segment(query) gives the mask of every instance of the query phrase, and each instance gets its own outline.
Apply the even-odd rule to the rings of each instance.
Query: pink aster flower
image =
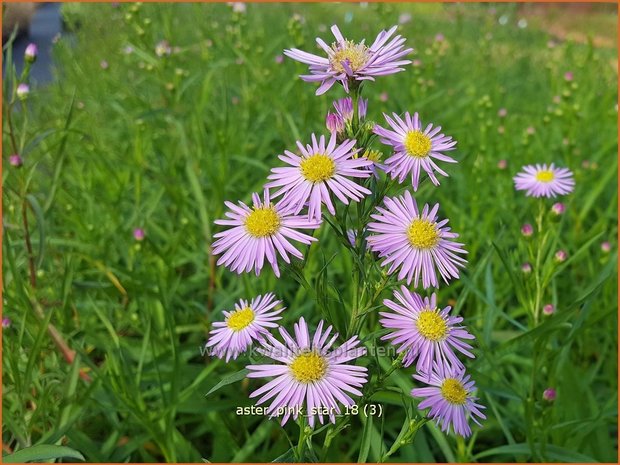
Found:
[[[338,133],[342,133],[345,128],[345,123],[341,116],[335,113],[328,112],[326,116],[326,127],[330,133],[334,132]]]
[[[312,145],[308,144],[304,147],[298,140],[297,144],[301,157],[289,151],[278,157],[291,167],[272,168],[266,188],[280,188],[272,195],[276,197],[285,194],[280,203],[291,207],[294,213],[298,214],[307,203],[309,219],[318,220],[321,216],[321,204],[325,204],[331,215],[335,214],[335,210],[330,193],[334,194],[343,204],[348,204],[349,200],[358,201],[372,192],[348,178],[365,178],[371,176],[371,171],[366,169],[374,163],[362,157],[353,159],[360,149],[354,149],[356,140],[345,140],[340,145],[336,146],[336,133],[332,132],[327,146],[324,135],[318,139],[312,134]]]
[[[387,170],[393,179],[398,178],[399,183],[403,182],[407,176],[411,175],[414,192],[418,188],[420,180],[420,173],[423,168],[434,185],[440,185],[434,171],[445,176],[449,175],[438,167],[434,160],[438,160],[450,163],[457,163],[454,159],[441,153],[447,151],[454,150],[456,143],[452,138],[441,133],[441,127],[434,127],[430,124],[423,128],[417,112],[412,116],[407,112],[402,120],[397,114],[393,113],[393,119],[384,113],[385,118],[392,130],[386,129],[378,125],[375,126],[374,133],[380,136],[380,142],[394,147],[394,155],[386,160]]]
[[[487,417],[480,411],[486,407],[477,403],[478,398],[473,395],[475,384],[465,372],[464,368],[451,367],[447,365],[435,365],[434,370],[429,374],[422,373],[413,375],[414,378],[429,385],[428,387],[416,388],[411,391],[412,396],[425,399],[418,404],[418,409],[425,409],[430,407],[429,416],[435,420],[443,432],[448,432],[451,427],[456,434],[466,437],[471,435],[471,429],[468,423],[468,418],[480,426],[477,416],[483,420]]]
[[[355,402],[348,394],[362,396],[360,389],[367,381],[367,368],[346,363],[365,354],[365,348],[357,346],[361,343],[355,335],[337,349],[330,349],[338,337],[337,332],[330,337],[332,329],[331,325],[323,332],[323,320],[319,324],[313,337],[310,334],[303,316],[294,326],[294,338],[283,327],[278,328],[284,344],[269,334],[258,351],[277,363],[247,366],[249,378],[258,378],[273,377],[267,384],[251,393],[250,398],[261,396],[257,402],[257,406],[271,399],[273,400],[267,410],[270,417],[282,416],[281,425],[285,424],[291,416],[296,420],[303,409],[312,428],[316,417],[323,423],[323,411],[327,411],[330,422],[335,423],[335,414],[341,414],[340,404],[351,407]]]
[[[405,39],[398,35],[390,40],[398,26],[393,27],[388,31],[381,31],[371,46],[366,46],[364,42],[356,43],[343,37],[338,27],[334,25],[331,29],[336,41],[330,46],[321,39],[317,37],[316,42],[328,56],[323,57],[296,49],[288,49],[284,51],[285,55],[295,60],[309,65],[310,74],[300,76],[302,80],[309,82],[321,82],[316,94],[321,95],[331,88],[336,82],[340,82],[348,94],[350,87],[358,85],[365,80],[370,80],[374,81],[377,76],[389,75],[405,70],[399,66],[409,64],[410,60],[401,60],[413,50],[404,48]]]
[[[347,97],[345,98],[339,99],[332,103],[337,113],[345,122],[350,122],[353,118],[354,110],[353,106],[353,102],[351,97]],[[358,102],[358,115],[360,120],[364,120],[367,112],[367,107],[368,101],[367,99],[360,98]]]
[[[381,266],[390,265],[387,273],[392,273],[399,268],[398,280],[406,279],[408,285],[413,280],[416,288],[421,275],[424,289],[431,286],[438,287],[437,271],[446,283],[452,278],[459,278],[458,268],[462,268],[467,261],[458,254],[467,254],[461,243],[453,242],[459,236],[447,227],[448,219],[437,221],[438,203],[430,209],[427,203],[420,213],[415,200],[407,190],[403,196],[384,199],[385,208],[376,207],[377,213],[370,215],[377,222],[371,222],[368,226],[368,230],[377,234],[371,236],[367,239],[372,251],[379,253],[380,258],[386,257]]]
[[[558,195],[566,195],[573,191],[575,183],[572,172],[566,168],[556,168],[553,163],[550,165],[544,164],[528,165],[523,167],[523,171],[519,173],[513,178],[516,190],[525,190],[527,196],[540,197],[555,197]]]
[[[401,292],[394,291],[394,296],[398,302],[387,299],[383,300],[384,305],[396,313],[380,312],[381,317],[380,322],[384,328],[391,330],[382,340],[391,340],[392,344],[400,346],[397,351],[406,353],[403,362],[404,366],[409,366],[417,360],[416,368],[418,372],[431,373],[434,362],[440,365],[449,363],[458,367],[463,366],[455,354],[455,350],[469,357],[475,358],[469,350],[472,346],[462,340],[475,339],[463,326],[459,325],[464,319],[459,316],[449,316],[452,307],[448,306],[441,310],[437,307],[437,301],[435,293],[423,299],[420,295],[410,292],[405,286],[401,286]]]
[[[273,205],[270,200],[269,190],[265,190],[263,202],[257,193],[253,193],[253,208],[249,207],[239,200],[238,206],[230,202],[225,202],[226,206],[230,209],[225,215],[230,218],[214,221],[218,224],[232,227],[213,236],[217,239],[213,244],[213,255],[222,255],[216,265],[224,265],[236,273],[249,272],[254,268],[256,275],[260,273],[266,260],[271,266],[276,276],[280,276],[277,260],[278,253],[286,263],[291,263],[288,254],[303,260],[303,254],[290,243],[291,239],[304,244],[309,244],[318,239],[302,233],[296,229],[317,229],[320,225],[320,221],[312,221],[304,217],[293,214],[290,210],[279,205]]]
[[[261,341],[268,332],[268,328],[275,328],[279,325],[274,322],[282,318],[278,315],[286,308],[274,309],[282,301],[276,300],[273,293],[269,293],[264,296],[260,295],[249,301],[242,299],[236,304],[233,311],[223,311],[225,320],[221,322],[213,322],[214,329],[210,332],[210,337],[206,344],[207,348],[211,347],[211,353],[219,358],[226,358],[227,363],[231,357],[235,359],[252,345],[252,341]]]

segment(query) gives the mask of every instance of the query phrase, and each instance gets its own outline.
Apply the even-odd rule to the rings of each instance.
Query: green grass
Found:
[[[211,324],[238,299],[273,290],[286,304],[284,327],[303,316],[315,326],[325,311],[337,322],[349,319],[337,296],[350,302],[352,263],[326,224],[317,235],[321,239],[308,250],[304,271],[315,291],[307,291],[288,275],[278,281],[271,273],[238,276],[216,266],[209,248],[226,200],[249,202],[251,193],[260,190],[270,169],[280,164],[276,156],[324,128],[324,115],[341,89],[316,98],[313,86],[298,79],[305,67],[290,60],[277,64],[274,58],[289,46],[312,50],[315,36],[330,37],[318,27],[337,23],[351,38],[371,40],[378,31],[398,22],[399,13],[409,11],[414,19],[400,28],[421,64],[366,86],[370,118],[380,122],[382,112],[418,111],[458,140],[457,160],[438,189],[426,184],[417,192],[419,201],[436,201],[467,247],[469,264],[461,279],[439,289],[440,301],[451,301],[476,337],[476,359],[467,363],[489,417],[469,440],[444,435],[430,422],[421,427],[413,442],[395,449],[389,460],[399,462],[471,461],[617,461],[617,92],[616,49],[568,41],[549,47],[550,36],[541,25],[518,28],[520,12],[515,5],[336,5],[314,4],[248,5],[247,14],[235,15],[226,4],[64,5],[63,10],[76,35],[63,37],[53,46],[58,65],[54,83],[34,88],[25,106],[16,103],[11,113],[15,143],[25,162],[20,170],[8,165],[13,150],[6,114],[15,81],[5,79],[3,131],[3,315],[14,323],[3,331],[3,445],[15,451],[37,445],[64,446],[70,449],[43,448],[39,458],[84,457],[88,461],[290,461],[300,430],[292,421],[283,428],[261,416],[236,416],[236,407],[254,405],[247,395],[262,382],[234,376],[248,364],[247,356],[228,363],[200,355]],[[519,235],[522,223],[534,223],[539,203],[513,190],[512,176],[526,163],[553,162],[574,171],[577,185],[560,222],[549,224],[544,269],[548,277],[540,296],[557,307],[557,313],[536,326],[528,316],[535,284],[519,270],[539,236],[528,242]],[[354,416],[322,456],[326,429],[311,438],[318,458],[330,461],[380,460],[405,433],[410,419],[422,416],[408,392],[415,386],[410,368],[396,371],[371,401],[383,409],[382,417]],[[51,323],[77,356],[69,365],[48,331]],[[179,49],[169,57],[157,58],[154,47],[163,38]],[[35,275],[30,274],[22,210],[27,214]],[[553,252],[563,247],[570,257],[561,267],[552,262]],[[556,402],[544,402],[541,392],[551,386],[558,390]],[[146,240],[136,243],[131,232],[138,226],[146,229]],[[373,370],[390,368],[389,358],[369,362]],[[600,251],[603,240],[612,242],[612,253]],[[616,16],[615,6],[608,5],[602,17]],[[566,70],[575,73],[572,83],[564,80]],[[499,159],[507,160],[508,169],[497,169]],[[364,331],[374,331],[375,314]],[[498,117],[500,107],[509,110],[505,118]]]

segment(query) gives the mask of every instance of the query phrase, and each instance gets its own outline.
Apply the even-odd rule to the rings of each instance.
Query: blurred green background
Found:
[[[316,98],[313,87],[297,78],[306,67],[281,56],[283,48],[295,47],[313,52],[317,35],[332,43],[329,27],[335,23],[351,39],[371,41],[380,30],[400,23],[399,32],[415,50],[407,70],[366,86],[370,118],[382,123],[382,112],[420,111],[422,121],[440,125],[458,141],[457,160],[438,189],[425,184],[417,194],[419,202],[437,201],[469,250],[469,264],[462,279],[438,291],[443,302],[451,300],[477,338],[476,360],[467,363],[489,417],[468,440],[443,435],[430,424],[389,460],[413,462],[458,461],[617,461],[617,44],[616,5],[440,4],[247,4],[241,12],[226,4],[65,4],[61,8],[67,31],[54,42],[55,80],[46,86],[33,86],[26,102],[11,107],[12,130],[7,119],[16,79],[4,79],[3,136],[3,315],[12,321],[3,331],[3,451],[7,453],[38,444],[69,446],[90,461],[272,461],[287,454],[299,431],[293,422],[284,428],[260,416],[235,416],[235,407],[254,404],[247,395],[262,382],[227,378],[247,365],[247,356],[227,364],[200,354],[211,324],[238,299],[273,290],[286,303],[285,327],[303,315],[314,326],[322,316],[308,293],[291,279],[276,280],[271,273],[238,276],[216,266],[210,251],[215,220],[224,214],[224,200],[249,202],[252,191],[260,191],[270,169],[280,164],[277,155],[324,129],[324,117],[341,88]],[[520,225],[534,222],[536,202],[513,190],[512,176],[526,163],[554,162],[575,172],[576,188],[558,227],[557,248],[566,250],[570,258],[556,270],[544,297],[558,312],[535,330],[528,328],[521,288],[529,286],[520,266],[526,259]],[[365,417],[355,417],[322,459],[329,461],[357,461],[362,431],[370,435],[369,461],[376,461],[390,448],[406,419],[413,384],[411,367],[389,378],[396,391],[376,397],[386,413],[367,427]],[[307,254],[306,273],[313,279],[329,261],[326,307],[338,312],[337,292],[348,293],[351,264],[325,226]],[[24,160],[21,169],[8,164],[13,142]],[[30,271],[23,214],[28,223],[35,273]],[[70,364],[57,345],[60,337],[76,355]],[[541,392],[551,386],[558,391],[556,402],[544,402]],[[144,228],[144,241],[134,240],[135,228]],[[205,395],[225,379],[231,383]]]

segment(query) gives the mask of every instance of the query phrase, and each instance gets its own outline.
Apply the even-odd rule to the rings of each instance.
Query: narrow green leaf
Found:
[[[53,445],[38,445],[22,449],[12,454],[3,456],[2,461],[5,463],[25,463],[43,461],[48,461],[63,458],[75,459],[85,461],[85,459],[81,453],[68,447]]]
[[[226,377],[212,388],[205,396],[208,396],[221,388],[225,386],[241,380],[246,377],[249,372],[250,371],[245,368],[233,374]]]

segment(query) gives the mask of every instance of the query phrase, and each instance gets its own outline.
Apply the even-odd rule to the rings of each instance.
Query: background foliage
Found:
[[[13,322],[3,333],[3,447],[6,452],[34,445],[65,445],[79,454],[47,452],[46,457],[84,457],[89,461],[263,461],[284,460],[298,429],[256,416],[235,416],[235,407],[253,404],[246,396],[259,382],[226,378],[244,368],[247,358],[228,364],[200,354],[211,323],[237,299],[272,290],[286,302],[285,326],[303,315],[315,325],[324,311],[339,313],[338,293],[347,294],[351,265],[326,227],[321,229],[318,243],[309,248],[306,270],[320,294],[328,296],[319,309],[309,293],[290,279],[276,280],[268,271],[258,279],[216,268],[209,251],[215,220],[223,214],[223,200],[250,200],[284,149],[324,128],[324,115],[341,89],[316,98],[312,87],[296,78],[305,67],[278,55],[292,45],[311,51],[316,36],[329,37],[328,27],[337,22],[349,37],[371,40],[379,30],[401,21],[400,32],[416,50],[414,67],[367,87],[369,118],[380,119],[382,111],[420,111],[423,120],[438,123],[459,142],[455,164],[439,189],[425,184],[416,197],[437,202],[469,249],[469,265],[462,279],[440,290],[441,301],[451,300],[477,338],[477,358],[469,364],[489,418],[469,441],[444,436],[430,423],[389,459],[395,461],[617,461],[617,271],[616,267],[617,179],[616,8],[611,5],[584,14],[576,34],[566,6],[540,13],[527,6],[454,4],[248,5],[245,13],[234,13],[229,5],[185,4],[64,4],[63,11],[70,31],[53,45],[58,66],[53,84],[34,88],[24,108],[17,105],[12,121],[24,166],[18,169],[7,164],[10,146],[5,113],[3,140],[3,315]],[[530,284],[520,270],[527,253],[519,226],[534,221],[536,202],[513,191],[512,176],[526,163],[553,161],[574,171],[577,185],[562,219],[556,245],[570,256],[546,288],[545,301],[555,304],[558,312],[533,331],[528,325],[522,289]],[[376,395],[385,412],[381,418],[354,417],[321,459],[336,461],[377,460],[391,447],[415,405],[407,394],[413,386],[410,368],[390,376],[392,390]],[[74,363],[68,363],[48,332],[50,322],[76,354]],[[36,272],[30,277],[22,212],[27,211]],[[158,58],[154,47],[167,39],[174,53]],[[544,402],[541,392],[549,386],[558,389],[556,402]],[[16,81],[5,79],[4,101],[10,100]],[[147,232],[144,242],[135,241],[131,231],[139,226]],[[601,251],[602,241],[612,241],[612,253]],[[314,441],[319,453],[325,435],[319,432]],[[330,276],[326,280],[322,270],[329,261]]]

